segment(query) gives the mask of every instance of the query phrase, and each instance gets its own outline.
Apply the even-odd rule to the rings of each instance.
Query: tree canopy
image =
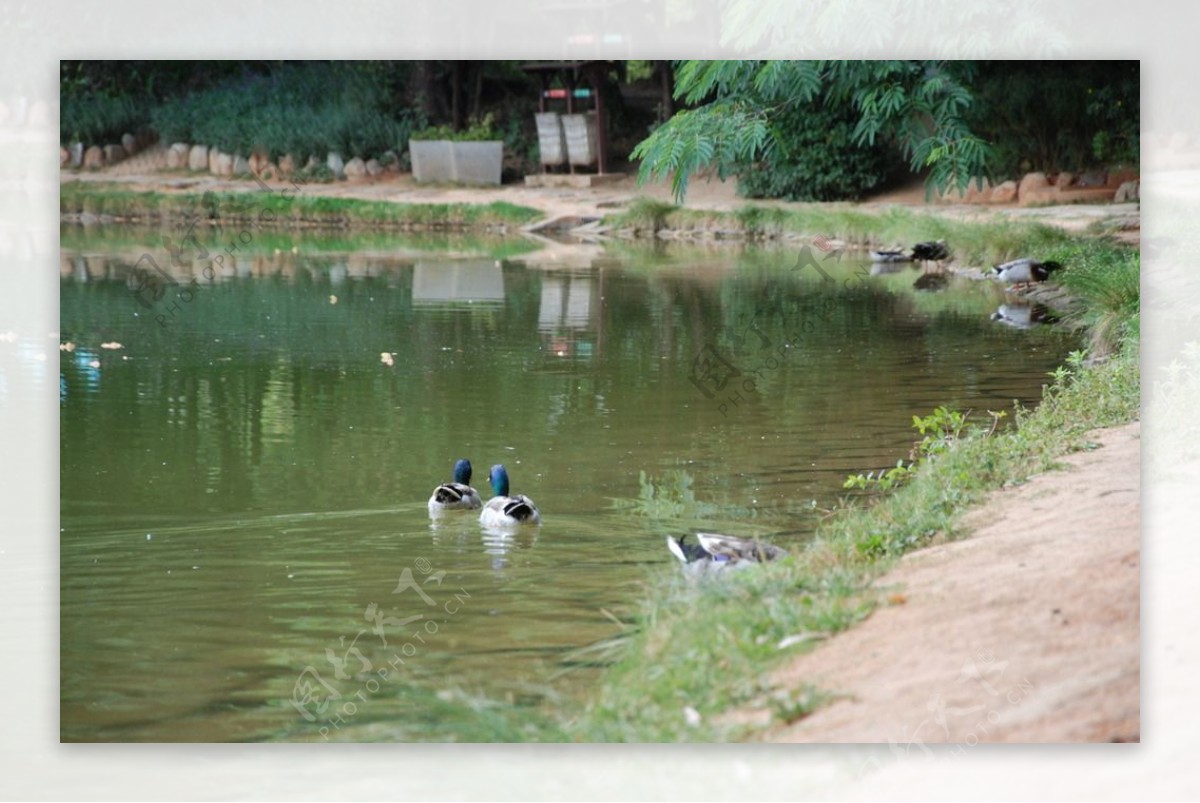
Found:
[[[897,144],[915,173],[928,168],[930,189],[965,188],[972,177],[983,177],[991,147],[971,130],[964,119],[973,97],[966,84],[975,69],[971,62],[921,61],[685,61],[677,67],[675,96],[694,108],[682,110],[640,144],[631,155],[642,160],[639,180],[670,178],[676,199],[683,200],[691,175],[712,167],[723,179],[743,166],[788,150],[788,137],[780,124],[797,106],[819,100],[852,106],[858,117],[849,137],[854,146],[871,147],[881,138]]]

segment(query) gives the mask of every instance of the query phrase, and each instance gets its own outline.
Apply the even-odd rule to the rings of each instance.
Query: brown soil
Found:
[[[923,751],[933,742],[1099,742],[1140,740],[1140,493],[1140,423],[1092,433],[1098,448],[1067,457],[1065,470],[1043,474],[1018,487],[1002,490],[968,515],[971,537],[912,553],[877,583],[891,595],[890,603],[861,624],[793,660],[773,676],[776,684],[797,689],[809,683],[840,696],[805,719],[764,732],[767,740],[789,742],[889,742],[899,754]],[[766,715],[756,710],[739,717],[751,721]]]
[[[303,194],[310,195],[392,201],[400,203],[488,203],[502,201],[538,209],[546,219],[589,220],[609,214],[641,196],[668,202],[673,200],[668,183],[638,185],[635,175],[626,174],[613,181],[593,188],[529,187],[520,182],[496,187],[474,187],[417,184],[409,174],[387,173],[375,177],[303,186]],[[864,207],[908,206],[961,219],[984,219],[997,216],[1034,220],[1078,231],[1097,221],[1108,221],[1128,228],[1120,236],[1136,243],[1140,217],[1136,204],[1082,204],[1021,208],[1014,205],[973,205],[926,201],[924,185],[919,181],[906,186],[894,188],[863,201]],[[248,179],[218,178],[204,173],[164,172],[165,150],[159,144],[125,161],[98,171],[63,171],[62,181],[103,181],[120,183],[131,189],[163,192],[256,191],[259,185]],[[749,202],[736,193],[736,182],[695,177],[690,183],[685,206],[700,210],[731,211]],[[784,202],[755,200],[755,204],[787,207],[801,205]],[[288,187],[284,180],[271,180],[270,186]]]

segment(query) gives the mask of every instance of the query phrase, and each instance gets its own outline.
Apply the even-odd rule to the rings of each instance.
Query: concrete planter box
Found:
[[[500,185],[503,150],[503,141],[481,141],[459,142],[447,140],[410,140],[409,147],[414,179],[420,182],[451,182]]]

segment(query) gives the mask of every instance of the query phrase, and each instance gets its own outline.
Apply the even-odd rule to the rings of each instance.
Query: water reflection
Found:
[[[388,241],[376,247],[313,255],[283,243],[239,256],[234,275],[203,282],[165,327],[143,311],[127,287],[127,276],[151,244],[65,249],[60,281],[62,339],[77,346],[60,357],[62,733],[65,739],[318,739],[318,731],[287,703],[299,675],[311,665],[347,700],[359,687],[336,678],[325,653],[356,642],[376,666],[392,658],[367,637],[354,642],[366,609],[401,620],[423,610],[389,597],[404,569],[419,561],[470,598],[406,666],[403,682],[384,688],[340,738],[471,738],[471,717],[449,717],[436,692],[461,686],[504,698],[554,674],[571,651],[613,632],[601,611],[635,607],[646,573],[669,562],[662,536],[698,529],[765,538],[786,549],[803,541],[850,474],[894,464],[912,444],[911,417],[940,405],[981,409],[1036,402],[1045,374],[1072,345],[1055,330],[1005,331],[986,320],[997,304],[992,285],[955,281],[941,294],[915,293],[910,273],[847,281],[861,265],[830,266],[835,283],[788,270],[786,254],[657,250],[588,260],[589,269],[528,266],[492,256],[413,257]],[[425,499],[458,456],[510,466],[545,517],[542,527],[490,532],[474,511],[430,519]],[[696,360],[710,348],[756,384],[735,404],[688,381]],[[161,264],[185,284],[194,268]],[[99,348],[113,339],[126,345],[119,356]],[[591,678],[571,672],[560,692]]]
[[[557,357],[577,357],[587,360],[594,355],[603,324],[599,311],[599,273],[561,273],[545,272],[542,276],[537,326],[547,351]]]
[[[991,319],[1017,329],[1028,329],[1039,324],[1056,322],[1059,318],[1054,312],[1044,305],[1030,302],[1008,302],[1000,305],[998,309],[991,315]]]
[[[504,277],[501,262],[489,259],[473,259],[475,260],[418,261],[413,269],[412,298],[414,305],[467,304],[482,304],[503,303],[505,298]]]

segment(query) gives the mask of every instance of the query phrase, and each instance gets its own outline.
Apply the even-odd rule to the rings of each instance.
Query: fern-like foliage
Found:
[[[633,157],[641,160],[639,181],[670,178],[676,200],[683,201],[691,175],[713,168],[721,178],[768,157],[777,148],[791,159],[805,159],[802,149],[788,149],[788,130],[776,123],[798,107],[820,99],[826,108],[851,108],[858,117],[848,144],[869,149],[884,141],[896,144],[905,155],[914,171],[930,168],[929,190],[964,189],[972,177],[984,177],[991,146],[971,131],[963,118],[973,99],[967,85],[973,66],[966,62],[912,61],[688,61],[677,64],[676,97],[694,108],[679,112],[634,149]]]

